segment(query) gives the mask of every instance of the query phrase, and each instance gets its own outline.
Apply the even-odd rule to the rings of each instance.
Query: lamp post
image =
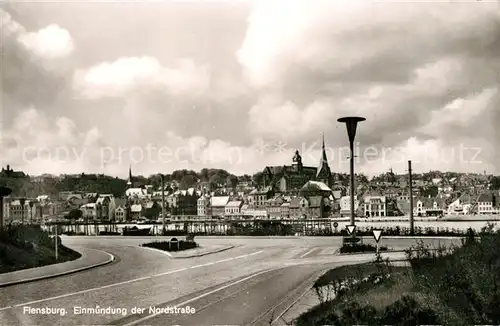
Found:
[[[30,225],[34,224],[33,223],[33,211],[34,203],[31,199],[28,204],[30,208]]]
[[[164,182],[164,175],[162,174],[160,174],[161,179],[162,197],[162,234],[163,236],[166,232],[165,225],[165,204],[164,187],[165,189]]]
[[[24,215],[25,203],[26,199],[24,198],[22,198],[18,201],[20,201],[21,209],[21,223],[24,227]]]
[[[3,228],[3,213],[4,209],[3,202],[3,198],[9,196],[12,192],[13,191],[9,188],[5,187],[0,187],[0,229]]]
[[[351,215],[350,222],[353,227],[355,225],[354,194],[354,141],[356,133],[358,123],[367,120],[363,117],[344,117],[336,120],[341,123],[345,123],[346,124],[349,141],[350,149],[350,210]],[[353,233],[352,231],[352,237],[355,237],[355,228]]]

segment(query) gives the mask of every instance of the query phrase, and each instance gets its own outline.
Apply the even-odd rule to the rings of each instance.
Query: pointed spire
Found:
[[[319,164],[327,163],[327,159],[325,147],[324,133],[323,131],[322,138],[322,154],[321,163]]]
[[[132,178],[131,165],[129,165],[129,175],[128,179],[127,184],[128,185],[130,186],[132,183]]]
[[[324,137],[324,132],[322,135],[322,153],[317,171],[316,176],[317,177],[320,175],[321,171],[325,170],[325,171],[329,176],[331,172],[328,165],[327,157],[326,153]]]

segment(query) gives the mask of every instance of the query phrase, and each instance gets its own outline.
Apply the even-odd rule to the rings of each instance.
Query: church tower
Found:
[[[317,169],[316,177],[316,181],[319,181],[324,183],[330,187],[332,186],[332,176],[330,168],[328,164],[326,152],[325,147],[324,135],[323,133],[322,148],[322,152],[319,165]]]
[[[131,169],[131,165],[129,165],[129,176],[127,182],[127,189],[133,188],[132,174]]]
[[[292,169],[293,167],[294,172],[298,172],[298,173],[302,172],[302,166],[303,168],[302,161],[302,160],[298,150],[297,149],[293,158]]]

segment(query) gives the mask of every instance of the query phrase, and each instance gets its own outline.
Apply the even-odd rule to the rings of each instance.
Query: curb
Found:
[[[171,259],[183,259],[199,257],[221,252],[231,249],[235,248],[235,246],[230,246],[200,254],[192,254],[194,255],[176,257],[169,252],[159,249],[154,248],[146,247],[139,245],[140,248],[144,248],[150,250],[161,253],[168,256]]]
[[[344,253],[340,253],[340,251],[338,248],[334,253],[334,255],[338,256],[342,256],[359,255],[365,255],[376,254],[376,252],[375,251],[371,252],[362,252]],[[402,250],[386,250],[384,251],[380,251],[380,254],[388,253],[392,253],[405,252]]]
[[[110,256],[110,257],[107,261],[87,266],[63,272],[61,272],[45,276],[37,277],[21,280],[3,283],[0,283],[0,288],[32,282],[47,279],[63,276],[83,271],[102,266],[106,265],[115,261],[115,256],[105,251],[98,250],[104,252]],[[50,264],[45,266],[51,266]],[[51,265],[56,265],[55,263]],[[79,251],[74,249],[72,250]],[[93,249],[96,250],[98,249]]]

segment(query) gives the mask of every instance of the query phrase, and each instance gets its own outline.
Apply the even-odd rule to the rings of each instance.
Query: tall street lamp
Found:
[[[31,199],[28,204],[29,204],[30,210],[30,225],[33,224],[33,211],[34,203]]]
[[[354,155],[355,157],[354,150],[354,141],[356,133],[358,123],[367,120],[363,117],[344,117],[336,120],[341,123],[345,123],[346,124],[349,141],[350,149],[350,207],[351,215],[350,222],[353,227],[355,225],[354,194]],[[355,232],[352,232],[352,236],[355,237]]]
[[[21,223],[24,227],[24,215],[25,203],[26,199],[24,198],[22,198],[18,201],[20,201],[21,209]]]
[[[162,235],[164,235],[166,234],[165,223],[165,189],[164,178],[165,178],[164,174],[160,174],[161,179],[161,183],[162,201]]]
[[[0,229],[3,228],[3,220],[4,216],[3,211],[4,211],[3,198],[9,196],[12,192],[13,191],[9,188],[5,187],[0,187]]]

